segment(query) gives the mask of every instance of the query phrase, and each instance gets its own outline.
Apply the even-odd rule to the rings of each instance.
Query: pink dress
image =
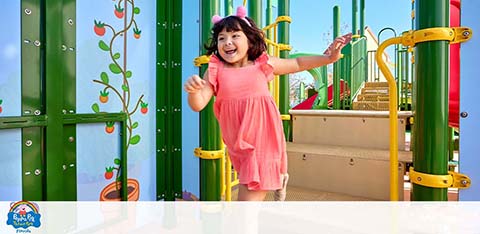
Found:
[[[254,65],[237,68],[225,68],[222,62],[215,55],[211,56],[209,67],[209,81],[213,88],[216,96],[214,107],[214,113],[219,123],[222,132],[222,136],[234,168],[238,173],[240,184],[246,184],[249,190],[275,190],[282,187],[281,174],[287,173],[287,165],[286,146],[280,114],[268,89],[268,81],[273,79],[273,67],[268,62],[267,54],[263,54],[255,60]]]

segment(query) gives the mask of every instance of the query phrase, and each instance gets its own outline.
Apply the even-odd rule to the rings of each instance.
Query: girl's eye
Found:
[[[219,37],[218,40],[219,41],[223,41],[225,39],[223,37]]]

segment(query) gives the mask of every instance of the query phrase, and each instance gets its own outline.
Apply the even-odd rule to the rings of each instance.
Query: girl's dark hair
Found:
[[[225,61],[219,54],[217,50],[218,42],[218,36],[220,32],[224,29],[229,32],[243,31],[247,38],[249,43],[248,56],[248,60],[253,61],[259,57],[262,53],[266,51],[267,47],[264,38],[264,33],[256,25],[254,21],[247,17],[244,18],[251,24],[249,25],[241,18],[232,15],[224,18],[215,24],[212,29],[212,36],[210,39],[210,45],[205,44],[205,48],[208,55],[215,54],[220,60]]]

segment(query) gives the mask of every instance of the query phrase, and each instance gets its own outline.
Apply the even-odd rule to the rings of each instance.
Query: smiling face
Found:
[[[224,28],[219,34],[217,40],[217,47],[219,55],[228,63],[233,67],[240,67],[244,66],[248,64],[248,55],[249,43],[247,37],[243,31],[228,31]]]

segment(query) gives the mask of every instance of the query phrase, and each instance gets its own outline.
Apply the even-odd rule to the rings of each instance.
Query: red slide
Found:
[[[298,110],[308,110],[312,109],[312,107],[316,98],[317,98],[318,94],[314,94],[309,98],[295,106],[291,109]],[[333,104],[333,86],[332,84],[328,86],[328,106],[332,106]],[[341,92],[340,96],[342,100],[343,98],[344,82],[342,79],[340,82],[340,88]]]
[[[449,126],[459,128],[459,88],[460,75],[459,77],[460,69],[460,43],[456,44],[450,44],[450,68],[449,91]],[[450,0],[450,27],[456,27],[460,26],[460,0]]]

